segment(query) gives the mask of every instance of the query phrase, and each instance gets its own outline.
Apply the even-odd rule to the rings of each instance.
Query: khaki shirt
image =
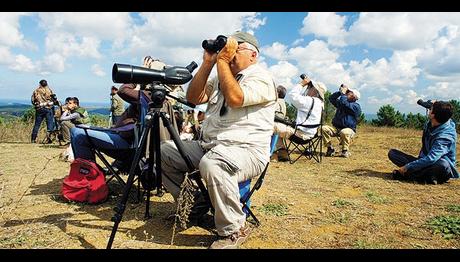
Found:
[[[265,162],[269,161],[269,154],[271,138],[273,132],[275,108],[276,99],[277,99],[276,87],[270,73],[256,64],[248,67],[240,72],[242,76],[239,80],[239,84],[242,90],[244,99],[241,108],[231,108],[227,106],[227,113],[220,117],[220,111],[224,102],[224,97],[218,86],[219,82],[217,77],[208,81],[206,88],[206,93],[209,99],[206,114],[207,118],[204,121],[202,127],[202,145],[205,149],[209,149],[216,145],[221,144],[228,146],[236,146],[253,151],[259,160]]]
[[[40,86],[39,87],[35,89],[31,97],[31,103],[37,108],[43,107],[50,108],[52,107],[51,95],[53,94],[52,90],[47,86],[44,87]],[[42,105],[47,102],[47,105]]]
[[[121,116],[123,113],[125,109],[124,108],[124,102],[121,97],[117,94],[113,94],[115,95],[111,95],[111,111],[114,116]]]

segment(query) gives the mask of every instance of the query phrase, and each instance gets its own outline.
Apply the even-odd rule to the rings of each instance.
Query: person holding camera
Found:
[[[316,125],[320,123],[322,111],[324,107],[324,98],[326,90],[326,86],[320,82],[313,81],[308,77],[303,75],[301,82],[291,89],[288,94],[292,101],[293,106],[297,109],[296,125]],[[275,120],[274,129],[274,133],[279,135],[282,138],[288,138],[295,134],[295,135],[304,140],[312,139],[317,132],[317,128],[298,126],[297,130],[292,126],[276,121]],[[278,161],[282,162],[289,161],[287,149],[281,139],[278,139],[277,146]]]
[[[43,79],[39,81],[39,85],[33,92],[31,98],[31,102],[35,109],[35,120],[34,125],[31,136],[31,143],[36,143],[36,139],[42,122],[46,118],[47,132],[46,139],[46,143],[52,143],[51,139],[50,134],[54,129],[54,113],[53,109],[54,103],[52,98],[53,92],[48,85],[47,81]]]
[[[270,142],[273,129],[276,96],[276,87],[270,73],[258,65],[259,45],[257,39],[251,34],[244,32],[236,32],[227,38],[221,50],[208,49],[204,46],[203,62],[190,83],[186,96],[188,101],[194,104],[200,104],[207,103],[206,118],[202,124],[202,135],[199,141],[184,141],[184,148],[195,168],[198,168],[202,177],[206,183],[212,205],[215,209],[214,220],[219,238],[209,248],[236,248],[248,237],[250,229],[240,203],[239,182],[246,181],[260,175],[269,161]],[[167,141],[161,145],[162,159],[163,183],[177,201],[184,175],[189,170],[172,141]],[[217,76],[208,80],[211,70],[217,65]]]
[[[458,178],[459,174],[456,168],[456,143],[457,139],[456,124],[451,118],[453,114],[453,107],[450,103],[442,101],[435,101],[429,109],[428,114],[429,119],[425,125],[422,137],[422,147],[417,157],[407,154],[395,149],[391,149],[388,153],[389,160],[400,168],[392,172],[393,179],[432,184],[441,184],[446,182],[451,178]]]
[[[362,111],[360,106],[357,102],[360,97],[360,93],[357,89],[351,88],[343,84],[342,84],[337,92],[333,93],[329,98],[329,100],[336,108],[336,112],[332,121],[333,126],[325,125],[322,128],[323,138],[323,142],[327,147],[326,156],[331,156],[336,152],[332,145],[331,137],[339,137],[339,144],[341,147],[341,157],[347,158],[350,156],[349,147],[356,132],[357,124]]]
[[[83,124],[88,124],[90,121],[88,113],[86,109],[80,106],[78,97],[71,97],[68,101],[66,105],[66,110],[62,114],[60,118],[61,130],[64,144],[70,144],[70,129],[75,127],[76,125]]]

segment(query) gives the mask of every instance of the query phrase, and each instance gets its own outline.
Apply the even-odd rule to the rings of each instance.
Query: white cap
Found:
[[[353,92],[353,93],[358,101],[360,98],[360,93],[357,89],[348,87],[348,90],[352,92]]]

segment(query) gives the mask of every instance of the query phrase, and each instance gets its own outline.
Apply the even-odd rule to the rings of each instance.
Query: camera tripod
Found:
[[[160,111],[167,96],[176,100],[181,103],[194,107],[195,106],[183,100],[168,94],[168,91],[161,85],[154,83],[151,94],[151,101],[148,107],[148,112],[145,117],[145,126],[140,136],[131,165],[127,181],[121,198],[115,209],[116,213],[112,218],[114,225],[107,245],[107,249],[111,248],[120,222],[124,213],[131,188],[133,184],[136,172],[136,169],[139,165],[139,161],[146,150],[146,144],[147,138],[150,133],[149,148],[149,153],[147,173],[145,178],[147,182],[143,189],[147,191],[145,218],[147,219],[151,217],[149,213],[150,203],[150,191],[156,188],[156,196],[163,196],[162,183],[162,179],[161,160],[159,119],[161,118],[164,126],[168,131],[181,156],[185,162],[190,172],[193,172],[195,169],[189,157],[185,151],[176,129],[174,129],[166,113]],[[194,176],[191,176],[196,182],[200,190],[204,195],[206,200],[210,203],[208,193],[198,173]],[[139,93],[139,105],[140,103],[141,90]],[[176,184],[179,188],[181,186]],[[155,172],[153,169],[155,166]],[[141,172],[145,172],[143,169]]]

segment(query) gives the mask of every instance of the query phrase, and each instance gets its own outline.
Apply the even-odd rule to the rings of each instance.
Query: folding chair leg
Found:
[[[254,219],[255,223],[255,224],[257,227],[260,226],[260,222],[250,208],[246,206],[248,205],[244,204],[243,205],[243,210],[247,210],[248,211],[250,216]]]

